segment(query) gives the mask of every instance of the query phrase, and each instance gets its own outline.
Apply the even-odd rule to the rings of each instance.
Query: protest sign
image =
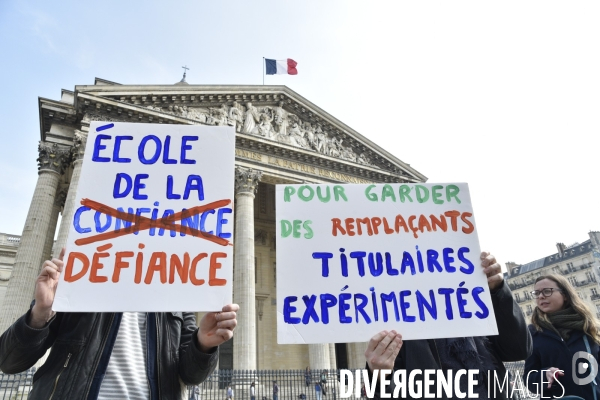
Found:
[[[480,251],[468,184],[302,185],[278,185],[276,189],[278,343],[308,343],[365,342],[380,330],[398,330],[405,340],[431,338],[493,335],[498,333],[486,277],[480,264]]]
[[[75,208],[67,243],[67,251],[53,306],[54,311],[87,312],[152,311],[215,311],[232,302],[232,268],[234,159],[235,133],[232,127],[220,127],[94,122],[90,126],[75,202]]]

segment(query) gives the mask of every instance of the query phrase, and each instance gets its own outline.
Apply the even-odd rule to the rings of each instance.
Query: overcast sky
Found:
[[[37,178],[37,145],[39,134],[38,96],[59,100],[61,88],[73,90],[75,85],[92,84],[95,76],[124,84],[172,84],[181,79],[183,64],[189,66],[189,84],[262,84],[262,57],[279,59],[292,58],[298,62],[298,76],[266,76],[265,83],[287,86],[427,176],[429,182],[469,182],[482,249],[490,249],[501,262],[526,263],[556,252],[555,242],[570,244],[587,240],[589,230],[600,230],[599,134],[600,119],[600,2],[596,1],[322,1],[106,1],[20,1],[0,0],[0,76],[2,92],[0,99],[0,232],[21,234]]]

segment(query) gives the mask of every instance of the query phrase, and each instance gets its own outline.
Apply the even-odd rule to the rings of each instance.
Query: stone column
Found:
[[[330,369],[334,370],[337,369],[336,357],[335,344],[336,343],[330,343],[329,345],[330,365]]]
[[[62,189],[58,188],[53,205],[48,230],[46,237],[46,241],[44,246],[44,250],[42,260],[51,259],[53,256],[52,251],[54,243],[54,238],[56,231],[56,227],[59,215],[62,208],[64,204],[67,193],[66,189]],[[57,257],[60,252],[60,249],[56,255]]]
[[[309,344],[309,361],[311,370],[320,372],[325,369],[329,371],[330,367],[329,344]]]
[[[74,135],[72,153],[75,160],[73,164],[73,170],[66,199],[64,204],[64,208],[62,214],[62,218],[55,248],[56,254],[54,254],[55,258],[59,254],[62,248],[66,246],[67,239],[73,218],[74,210],[78,207],[75,203],[78,184],[80,177],[83,159],[88,133],[83,131],[76,130]]]
[[[254,200],[259,181],[262,176],[262,172],[251,169],[236,167],[235,174],[235,188],[236,194],[235,219],[234,263],[233,294],[234,302],[240,306],[240,311],[237,318],[238,324],[233,338],[234,342],[234,358],[233,365],[236,370],[255,370],[257,366],[256,361],[256,326],[255,293],[255,270],[254,260],[255,256],[254,241]]]
[[[348,353],[348,367],[351,369],[361,369],[365,368],[366,363],[365,352],[367,348],[367,342],[361,342],[357,343],[350,343],[347,345]]]
[[[70,160],[70,154],[67,148],[50,143],[40,142],[38,149],[39,153],[39,172],[38,179],[26,220],[25,226],[22,234],[19,248],[16,255],[12,274],[0,312],[0,332],[4,332],[7,328],[27,310],[32,300],[32,296],[42,260],[47,235],[49,230],[51,215],[60,178]]]

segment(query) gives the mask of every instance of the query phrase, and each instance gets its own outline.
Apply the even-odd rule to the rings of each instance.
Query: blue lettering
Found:
[[[144,179],[146,179],[150,176],[147,174],[137,174],[134,181],[133,190],[133,198],[136,200],[144,200],[148,199],[148,196],[140,193],[140,190],[146,188],[146,184],[141,182]]]
[[[359,313],[360,313],[367,324],[371,324],[371,320],[367,313],[364,310],[364,309],[368,303],[368,298],[364,294],[356,293],[357,294],[354,294],[355,316],[356,314],[355,319],[357,323],[359,322],[359,318],[358,317]],[[361,300],[360,304],[357,303],[357,299]]]
[[[308,324],[311,318],[318,323],[319,321],[318,315],[314,307],[317,299],[316,295],[311,295],[309,298],[306,294],[302,298],[306,306],[306,309],[303,315],[302,320],[302,324]]]
[[[130,192],[133,185],[132,178],[128,174],[124,173],[117,173],[115,181],[113,191],[113,198],[122,198],[127,196]],[[124,180],[126,185],[125,189],[122,191],[120,191],[121,187],[121,181]]]
[[[169,152],[170,148],[171,136],[167,135],[165,139],[163,154],[163,164],[176,164],[178,160],[174,159],[169,159]]]
[[[228,219],[224,218],[224,214],[231,214],[233,209],[229,208],[222,208],[218,210],[217,217],[216,236],[223,238],[229,238],[233,235],[229,232],[222,232],[223,228],[223,224],[224,225],[228,223]]]
[[[80,226],[80,222],[81,214],[86,211],[90,211],[90,208],[85,206],[80,206],[76,211],[74,215],[73,223],[75,230],[79,233],[87,233],[91,232],[91,228],[83,228]]]
[[[284,322],[290,324],[296,324],[300,323],[301,319],[297,317],[291,317],[292,313],[296,312],[296,307],[291,305],[292,303],[296,302],[298,298],[295,296],[289,296],[284,299],[284,305],[283,309],[284,317]]]
[[[196,164],[196,160],[186,158],[186,154],[187,150],[191,150],[192,146],[187,144],[188,141],[196,141],[198,140],[198,136],[183,136],[182,139],[182,144],[181,149],[180,160],[181,164]]]
[[[453,312],[451,302],[451,294],[454,293],[454,289],[448,288],[442,288],[438,289],[438,294],[441,294],[445,296],[446,309],[446,315],[448,320],[452,320],[453,318]]]
[[[390,292],[389,294],[381,293],[380,296],[382,301],[383,321],[386,322],[388,321],[388,317],[387,304],[388,302],[392,302],[394,306],[395,319],[396,321],[400,321],[400,317],[399,313],[398,304],[395,292]]]
[[[202,179],[199,175],[189,175],[187,179],[186,185],[183,198],[185,200],[189,199],[189,195],[192,190],[196,190],[198,193],[198,199],[202,201],[204,198]]]
[[[142,139],[138,148],[138,155],[139,159],[143,164],[150,165],[156,163],[160,155],[162,145],[160,140],[157,136],[153,135],[148,135]],[[145,156],[145,150],[146,144],[151,140],[154,142],[156,146],[154,153],[151,158],[147,159]]]
[[[120,158],[119,155],[122,140],[133,140],[133,136],[116,136],[115,139],[115,145],[113,151],[113,162],[122,163],[130,163],[132,159],[128,158]]]
[[[112,137],[113,136],[102,134],[98,135],[97,134],[94,144],[94,149],[92,157],[92,161],[97,162],[110,162],[110,158],[108,157],[100,157],[100,151],[106,149],[106,145],[101,144],[101,140],[111,139]]]
[[[480,319],[484,319],[488,317],[489,315],[489,310],[485,304],[481,299],[479,295],[484,292],[484,288],[480,287],[475,287],[472,291],[472,295],[474,300],[481,310],[481,312],[479,311],[475,312],[475,315]]]
[[[429,291],[430,302],[428,303],[425,297],[421,292],[417,290],[415,294],[416,294],[417,303],[419,311],[419,317],[421,321],[425,321],[425,307],[429,312],[430,316],[435,320],[437,320],[437,308],[434,295],[434,291],[432,290]]]
[[[347,293],[341,293],[339,296],[339,317],[340,323],[345,324],[351,323],[352,319],[346,315],[346,311],[350,309],[350,305],[346,302],[352,298],[351,294]]]
[[[328,309],[335,306],[337,303],[337,299],[334,295],[327,293],[320,295],[321,318],[323,324],[329,324],[329,318]]]
[[[470,252],[469,248],[465,247],[460,247],[457,253],[457,254],[460,261],[461,261],[468,266],[466,268],[462,266],[460,268],[461,272],[465,273],[466,274],[471,274],[475,271],[475,267],[464,255],[464,253],[466,253]]]
[[[415,322],[416,318],[415,316],[409,316],[406,311],[410,306],[410,302],[409,304],[406,300],[405,302],[405,297],[412,295],[410,290],[405,290],[400,292],[400,306],[402,313],[402,318],[404,322]]]
[[[358,272],[361,277],[365,276],[364,256],[365,257],[366,256],[366,252],[362,251],[356,251],[350,253],[350,257],[356,259],[357,261]]]
[[[447,272],[450,273],[456,272],[456,267],[452,266],[451,264],[455,259],[450,255],[455,251],[451,248],[444,248],[443,251],[443,255],[444,265]]]
[[[329,271],[328,260],[332,258],[333,258],[333,254],[328,252],[313,252],[312,255],[313,259],[321,259],[322,261],[322,276],[324,277],[328,277],[329,275]]]

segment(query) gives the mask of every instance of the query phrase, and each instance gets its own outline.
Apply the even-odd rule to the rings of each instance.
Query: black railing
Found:
[[[204,382],[197,387],[188,387],[184,399],[189,399],[192,392],[197,390],[197,398],[203,400],[226,400],[228,387],[232,388],[234,400],[251,400],[251,384],[254,383],[254,396],[256,400],[274,400],[274,381],[276,382],[278,400],[340,400],[340,370],[318,371],[312,371],[308,376],[304,370],[258,370],[254,371],[232,370],[217,370]],[[0,374],[0,400],[26,400],[32,386],[33,369],[19,374]],[[504,364],[509,374],[509,380],[513,385],[515,380],[522,379],[524,361]],[[516,390],[512,398],[519,400],[529,398]],[[315,387],[324,380],[324,392],[320,396]],[[355,399],[354,392],[349,399]]]
[[[596,300],[600,299],[600,294],[592,294],[591,296],[591,300]]]
[[[35,367],[25,372],[17,374],[6,374],[0,373],[0,400],[26,400],[31,389],[33,376],[35,369]]]

